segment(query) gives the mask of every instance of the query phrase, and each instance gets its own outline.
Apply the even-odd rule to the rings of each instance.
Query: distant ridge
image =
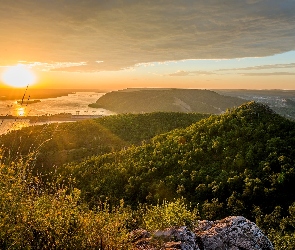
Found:
[[[150,89],[127,89],[109,92],[97,100],[95,104],[91,104],[88,106],[95,108],[102,108],[113,111],[117,113],[143,113],[163,111],[166,112],[187,112],[185,113],[193,112],[204,113],[221,114],[229,108],[237,107],[246,101],[237,97],[224,96],[210,90],[188,89],[160,89],[152,88]]]

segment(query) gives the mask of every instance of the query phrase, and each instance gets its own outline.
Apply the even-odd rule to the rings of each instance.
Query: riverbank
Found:
[[[102,115],[81,115],[63,114],[59,114],[55,115],[51,115],[35,116],[11,116],[13,115],[0,116],[0,120],[6,120],[4,119],[15,120],[28,120],[31,122],[29,123],[44,122],[63,121],[76,121],[88,119],[100,118],[104,116]]]

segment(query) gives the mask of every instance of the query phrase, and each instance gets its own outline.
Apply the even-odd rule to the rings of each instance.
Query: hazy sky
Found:
[[[37,76],[35,87],[60,88],[107,88],[116,89],[130,87],[162,87],[203,88],[212,89],[216,88],[295,89],[295,0],[136,0],[0,0],[0,74],[9,67],[19,63],[26,64]]]

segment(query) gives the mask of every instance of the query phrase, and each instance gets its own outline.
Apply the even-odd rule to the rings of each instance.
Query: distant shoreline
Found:
[[[39,122],[60,121],[77,121],[82,120],[100,118],[104,116],[102,115],[82,115],[62,114],[56,114],[58,115],[44,116],[14,116],[12,115],[0,116],[0,120],[4,120],[8,119],[13,120],[29,120],[31,124],[32,123]]]
[[[64,96],[66,96],[70,94],[74,94],[77,92],[89,92],[104,93],[109,92],[97,89],[91,89],[87,90],[83,89],[29,89],[12,89],[0,88],[0,101],[14,100],[37,99],[41,99],[54,98]]]

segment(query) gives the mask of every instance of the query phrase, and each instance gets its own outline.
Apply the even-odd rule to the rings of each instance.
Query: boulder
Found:
[[[151,233],[141,229],[133,231],[131,236],[133,240],[136,249],[147,249],[154,250],[159,249],[174,250],[178,249],[187,250],[261,250],[275,250],[272,244],[269,240],[257,226],[252,222],[241,216],[231,216],[221,220],[213,221],[203,220],[198,222],[197,226],[193,231],[184,226],[177,228],[170,228],[163,230],[158,230]]]
[[[257,226],[256,224],[252,222],[241,216],[231,216],[221,220],[213,221],[206,221],[208,220],[199,221],[198,225],[194,231],[196,235],[198,235],[203,245],[201,249],[210,250],[217,249],[240,250],[273,250],[274,248],[270,241]]]
[[[177,228],[170,228],[163,230],[158,230],[152,233],[152,234],[143,229],[139,229],[132,232],[131,237],[133,242],[135,242],[136,248],[134,249],[149,249],[154,250],[159,249],[172,250],[176,249],[191,250],[199,250],[196,239],[196,235],[190,230],[184,226]]]

